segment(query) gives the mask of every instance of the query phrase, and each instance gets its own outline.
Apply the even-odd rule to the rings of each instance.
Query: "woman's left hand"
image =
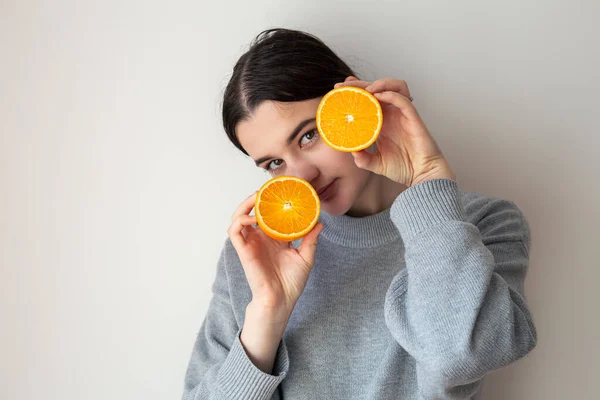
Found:
[[[379,100],[383,110],[383,126],[376,142],[378,150],[375,154],[371,154],[364,150],[352,153],[358,167],[368,170],[410,187],[426,180],[443,178],[456,180],[456,176],[410,100],[410,92],[405,81],[387,78],[371,82],[361,81],[351,76],[342,83],[338,83],[334,87],[347,86],[353,86],[362,88],[370,92]]]

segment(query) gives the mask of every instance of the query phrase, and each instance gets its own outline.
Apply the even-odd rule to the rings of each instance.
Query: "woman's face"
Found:
[[[322,210],[333,215],[346,214],[361,195],[370,177],[370,172],[356,167],[352,154],[337,151],[331,148],[321,139],[316,126],[315,117],[320,98],[298,102],[283,103],[270,101],[263,102],[249,119],[239,123],[236,130],[239,141],[258,167],[268,170],[271,176],[290,175],[306,179],[319,193]]]

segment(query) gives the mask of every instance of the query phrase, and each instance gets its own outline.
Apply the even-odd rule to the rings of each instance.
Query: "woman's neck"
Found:
[[[381,175],[371,173],[363,189],[361,194],[354,203],[346,215],[353,217],[362,217],[376,214],[391,207],[392,204],[399,194],[408,188],[407,186],[393,181]]]

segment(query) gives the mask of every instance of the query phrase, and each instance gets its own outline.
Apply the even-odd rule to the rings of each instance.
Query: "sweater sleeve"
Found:
[[[218,399],[241,399],[258,400],[279,399],[276,389],[288,372],[289,364],[287,349],[282,338],[277,351],[272,374],[265,373],[255,366],[247,355],[240,340],[241,329],[235,319],[230,298],[226,270],[226,243],[219,260],[216,277],[212,287],[212,296],[207,312],[195,341],[185,375],[183,400]]]
[[[391,207],[391,219],[398,229],[404,242],[406,267],[395,276],[387,291],[385,301],[385,319],[392,336],[417,361],[417,376],[419,389],[425,398],[468,399],[479,389],[480,381],[486,373],[507,365],[525,356],[536,346],[537,333],[522,290],[529,260],[530,232],[525,218],[513,202],[497,199],[486,202],[478,212],[475,224],[466,221],[456,182],[448,179],[431,179],[409,188],[400,194]]]

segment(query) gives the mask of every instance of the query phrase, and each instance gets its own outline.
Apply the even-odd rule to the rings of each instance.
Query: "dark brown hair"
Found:
[[[222,113],[223,126],[228,137],[237,148],[248,155],[236,136],[236,126],[249,117],[263,101],[293,102],[307,100],[323,96],[332,89],[335,83],[344,81],[347,76],[355,75],[351,68],[342,60],[322,41],[313,35],[300,31],[278,28],[263,31],[253,40],[248,51],[241,56],[235,65],[224,94]]]

